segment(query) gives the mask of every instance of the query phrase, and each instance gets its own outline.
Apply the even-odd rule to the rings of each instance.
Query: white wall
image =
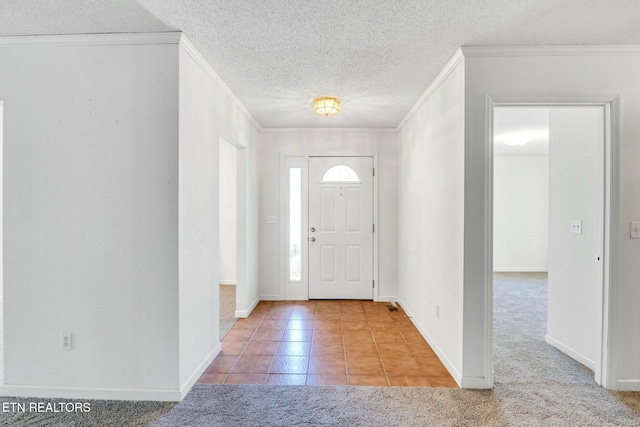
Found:
[[[613,245],[610,260],[612,264],[613,310],[613,328],[616,348],[612,355],[616,366],[610,387],[640,390],[640,342],[637,338],[637,332],[640,328],[640,312],[637,308],[640,292],[636,279],[640,274],[640,240],[631,240],[629,236],[629,222],[640,218],[640,197],[636,194],[640,184],[640,145],[636,143],[640,130],[640,94],[636,77],[640,72],[640,55],[637,49],[596,47],[570,48],[464,48],[466,67],[466,151],[465,210],[468,214],[465,220],[465,229],[469,230],[465,253],[465,306],[464,375],[489,378],[491,366],[486,348],[490,319],[490,273],[486,267],[490,229],[487,225],[486,206],[489,199],[486,183],[490,173],[486,156],[489,144],[487,95],[497,102],[545,102],[614,101],[614,132],[619,141],[619,157],[613,158],[614,168],[612,176],[619,184],[619,193],[612,194],[613,222],[618,226],[612,230]]]
[[[101,35],[6,39],[0,40],[0,98],[4,107],[4,317],[5,379],[0,394],[17,396],[152,400],[180,400],[219,350],[218,181],[218,139],[223,135],[241,142],[248,167],[241,183],[247,187],[243,210],[246,215],[247,245],[243,274],[247,281],[242,298],[252,302],[258,298],[257,261],[257,183],[255,144],[258,132],[235,98],[190,43],[177,32],[147,35]],[[61,331],[72,332],[72,351],[59,350]]]
[[[175,35],[169,44],[138,44],[134,35],[128,44],[116,44],[121,37],[89,36],[87,41],[81,37],[49,39],[54,45],[39,44],[40,39],[13,44],[9,41],[0,41],[0,100],[4,101],[4,316],[5,382],[0,393],[13,395],[98,398],[176,398],[179,377],[178,360],[178,52]],[[72,332],[72,351],[61,351],[59,332]]]
[[[219,336],[219,323],[218,204],[218,141],[217,128],[211,119],[215,114],[216,89],[213,81],[188,52],[181,46],[179,69],[180,99],[179,120],[179,264],[180,384],[182,392],[187,391],[215,355],[220,351]]]
[[[379,169],[376,173],[379,180],[379,213],[378,224],[380,257],[378,283],[380,297],[394,297],[397,295],[397,268],[396,264],[397,244],[397,136],[395,132],[374,130],[300,130],[266,131],[262,133],[259,146],[260,168],[260,269],[261,291],[263,297],[271,299],[282,299],[280,277],[280,238],[280,224],[265,224],[264,220],[267,215],[280,215],[280,154],[366,154],[379,153]]]
[[[443,72],[414,116],[407,120],[400,130],[400,147],[398,189],[398,292],[399,301],[446,365],[456,381],[461,382],[462,364],[463,262],[464,226],[464,63],[459,61]],[[439,318],[435,313],[439,305]]]
[[[559,107],[550,109],[550,125],[549,129],[550,149],[549,171],[550,188],[549,211],[549,253],[547,342],[594,370],[599,346],[598,313],[602,304],[602,278],[601,263],[596,262],[596,256],[602,254],[601,238],[602,220],[600,213],[603,201],[601,177],[603,172],[604,134],[603,130],[604,116],[602,107]],[[570,225],[575,219],[582,222],[582,232],[578,234],[572,233]]]
[[[548,265],[548,223],[549,185],[548,156],[515,156],[494,156],[494,162],[493,261],[494,271],[511,271],[524,272],[547,271]]]
[[[4,115],[3,108],[3,102],[0,98],[0,188],[3,188],[3,152],[4,143],[3,142],[3,119]],[[4,263],[0,262],[0,304],[3,300],[4,290],[3,280],[4,276],[3,269],[3,264]],[[3,201],[1,196],[0,198],[0,224],[4,223],[3,222],[2,216],[3,214]],[[3,227],[0,227],[0,242],[4,242],[3,235]],[[0,244],[0,260],[4,259],[3,258],[3,246],[4,245]],[[0,349],[2,349],[1,345]]]
[[[220,231],[220,284],[236,284],[236,246],[237,182],[236,176],[237,170],[237,161],[236,148],[229,143],[221,141],[220,146],[220,168],[219,172],[220,178],[220,194],[219,192],[220,205],[219,209],[220,213],[219,229]]]
[[[254,219],[257,208],[257,198],[254,190],[246,187],[255,180],[254,146],[256,141],[256,129],[228,89],[184,35],[181,40],[180,59],[180,292],[180,390],[183,397],[220,350],[219,333],[219,294],[220,272],[219,195],[220,139],[232,140],[244,147],[240,151],[251,167],[247,167],[247,176],[237,182],[244,187],[243,210],[247,219],[240,224],[247,232],[247,244],[255,244],[257,233],[251,235],[255,227]],[[252,248],[246,244],[242,265],[244,281],[239,306],[245,307],[257,298],[257,266]]]

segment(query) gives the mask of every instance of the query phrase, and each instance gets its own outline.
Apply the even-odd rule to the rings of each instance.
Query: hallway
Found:
[[[247,319],[240,319],[222,341],[222,351],[207,369],[198,383],[252,384],[335,385],[410,386],[419,387],[458,387],[455,382],[422,336],[400,308],[396,311],[389,311],[388,304],[368,301],[265,301],[261,302]]]

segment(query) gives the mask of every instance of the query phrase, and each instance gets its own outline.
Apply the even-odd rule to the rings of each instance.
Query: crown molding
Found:
[[[506,57],[529,56],[633,56],[640,55],[640,46],[636,45],[560,45],[558,46],[461,46],[454,54],[429,86],[405,116],[396,129],[399,131],[416,113],[433,94],[442,83],[465,57]]]
[[[237,107],[254,127],[259,131],[263,130],[260,125],[237,97],[217,73],[205,58],[184,33],[181,33],[179,44],[192,58],[200,67],[213,81],[231,101],[235,107]]]
[[[173,44],[181,46],[207,74],[222,91],[259,132],[262,128],[235,95],[188,38],[181,32],[172,31],[170,32],[142,33],[111,33],[89,34],[45,35],[0,37],[0,48],[52,46],[94,46],[117,45],[152,45]]]
[[[89,46],[112,45],[141,45],[164,44],[175,44],[179,43],[182,33],[173,31],[171,32],[141,33],[109,33],[87,34],[46,35],[16,36],[0,37],[0,48],[25,47],[52,46]]]
[[[399,132],[405,124],[411,119],[447,78],[463,60],[465,55],[464,56],[461,48],[458,48],[440,72],[423,93],[395,129]]]
[[[557,46],[461,46],[460,49],[465,57],[497,57],[520,56],[610,56],[633,55],[640,55],[640,46],[635,45],[559,45]]]

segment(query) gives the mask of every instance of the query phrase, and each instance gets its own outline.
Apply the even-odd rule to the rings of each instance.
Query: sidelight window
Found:
[[[302,179],[301,168],[290,168],[289,172],[289,281],[298,281],[302,280],[302,238],[301,234],[302,224]]]

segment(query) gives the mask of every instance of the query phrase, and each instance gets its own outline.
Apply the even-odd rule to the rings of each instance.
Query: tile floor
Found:
[[[266,302],[262,301],[248,318],[239,320],[222,341],[222,350],[200,378],[198,383],[255,384],[407,386],[422,387],[458,387],[455,382],[427,343],[401,309],[390,313],[386,304],[367,301],[286,301]]]

